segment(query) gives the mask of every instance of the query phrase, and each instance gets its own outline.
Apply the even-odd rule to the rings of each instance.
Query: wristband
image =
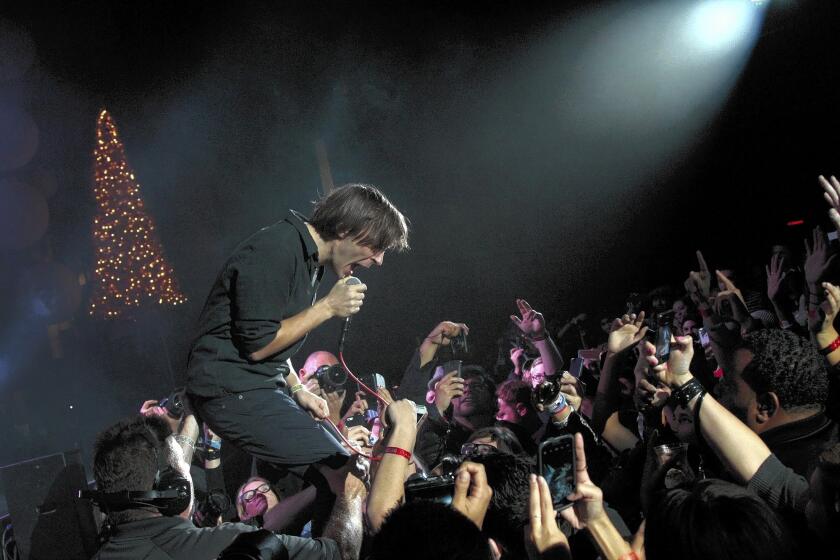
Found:
[[[639,560],[638,555],[632,550],[628,552],[619,556],[618,560]]]
[[[840,335],[834,341],[824,348],[820,349],[819,351],[821,355],[826,356],[830,354],[839,348],[840,348]]]
[[[544,332],[540,335],[533,335],[529,337],[532,342],[537,342],[546,340],[547,336],[548,335]]]
[[[708,307],[701,307],[698,309],[702,318],[708,318],[712,316],[712,312],[710,308]]]
[[[212,448],[218,450],[220,449],[222,444],[221,440],[216,440],[211,439],[207,440],[206,444],[208,448]]]
[[[208,462],[216,460],[220,460],[221,456],[220,450],[212,447],[208,447],[205,451],[205,462]]]
[[[293,395],[298,392],[305,389],[304,385],[301,383],[299,383],[291,387],[290,392]]]
[[[412,454],[408,451],[404,449],[396,447],[387,447],[385,450],[386,455],[388,453],[397,455],[403,457],[409,461],[411,461]]]
[[[677,404],[683,407],[687,407],[689,402],[698,395],[706,392],[701,383],[695,377],[682,386],[672,391],[671,395],[668,400],[671,405]]]

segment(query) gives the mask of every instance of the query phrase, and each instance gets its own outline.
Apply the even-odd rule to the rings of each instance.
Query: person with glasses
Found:
[[[525,453],[519,440],[515,434],[508,428],[497,426],[477,429],[469,438],[467,442],[461,448],[461,456],[468,456],[476,454],[482,455],[491,452],[498,451],[509,454],[516,455],[521,455]]]
[[[428,407],[429,414],[426,421],[422,423],[417,436],[416,454],[428,465],[437,465],[445,454],[458,454],[461,447],[475,430],[494,425],[496,410],[495,385],[480,366],[463,366],[460,377],[445,376],[435,387],[435,406]]]
[[[276,532],[286,532],[300,521],[301,514],[310,509],[316,498],[316,486],[309,486],[294,494],[284,498],[264,477],[255,476],[251,478],[240,487],[236,494],[236,507],[240,521],[252,525]]]

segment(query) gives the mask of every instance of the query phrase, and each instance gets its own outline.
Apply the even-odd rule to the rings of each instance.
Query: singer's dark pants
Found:
[[[251,455],[279,467],[305,467],[314,463],[323,463],[334,468],[345,463],[348,453],[322,423],[315,420],[281,389],[260,389],[211,398],[191,397],[201,419],[227,443],[231,443]]]

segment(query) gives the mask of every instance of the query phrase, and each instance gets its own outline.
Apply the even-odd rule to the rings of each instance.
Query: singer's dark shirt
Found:
[[[205,303],[199,322],[198,334],[191,347],[187,376],[187,391],[198,396],[217,397],[230,393],[267,388],[273,389],[285,382],[277,375],[285,371],[285,360],[296,354],[306,337],[259,363],[248,358],[251,354],[263,348],[275,338],[282,320],[297,314],[314,304],[323,270],[318,264],[317,247],[300,214],[291,210],[285,219],[260,230],[241,243],[225,263]]]

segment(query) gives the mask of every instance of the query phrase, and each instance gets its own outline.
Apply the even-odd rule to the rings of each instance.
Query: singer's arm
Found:
[[[333,317],[339,317],[346,318],[358,312],[363,302],[366,284],[348,284],[348,277],[337,282],[326,296],[318,301],[312,306],[297,314],[282,320],[274,338],[264,347],[250,354],[249,358],[254,361],[261,361],[289,347],[326,321]]]
[[[274,339],[261,349],[250,354],[249,358],[254,361],[260,361],[289,347],[326,321],[335,316],[334,312],[326,301],[329,296],[318,301],[311,307],[289,318],[282,320]]]

